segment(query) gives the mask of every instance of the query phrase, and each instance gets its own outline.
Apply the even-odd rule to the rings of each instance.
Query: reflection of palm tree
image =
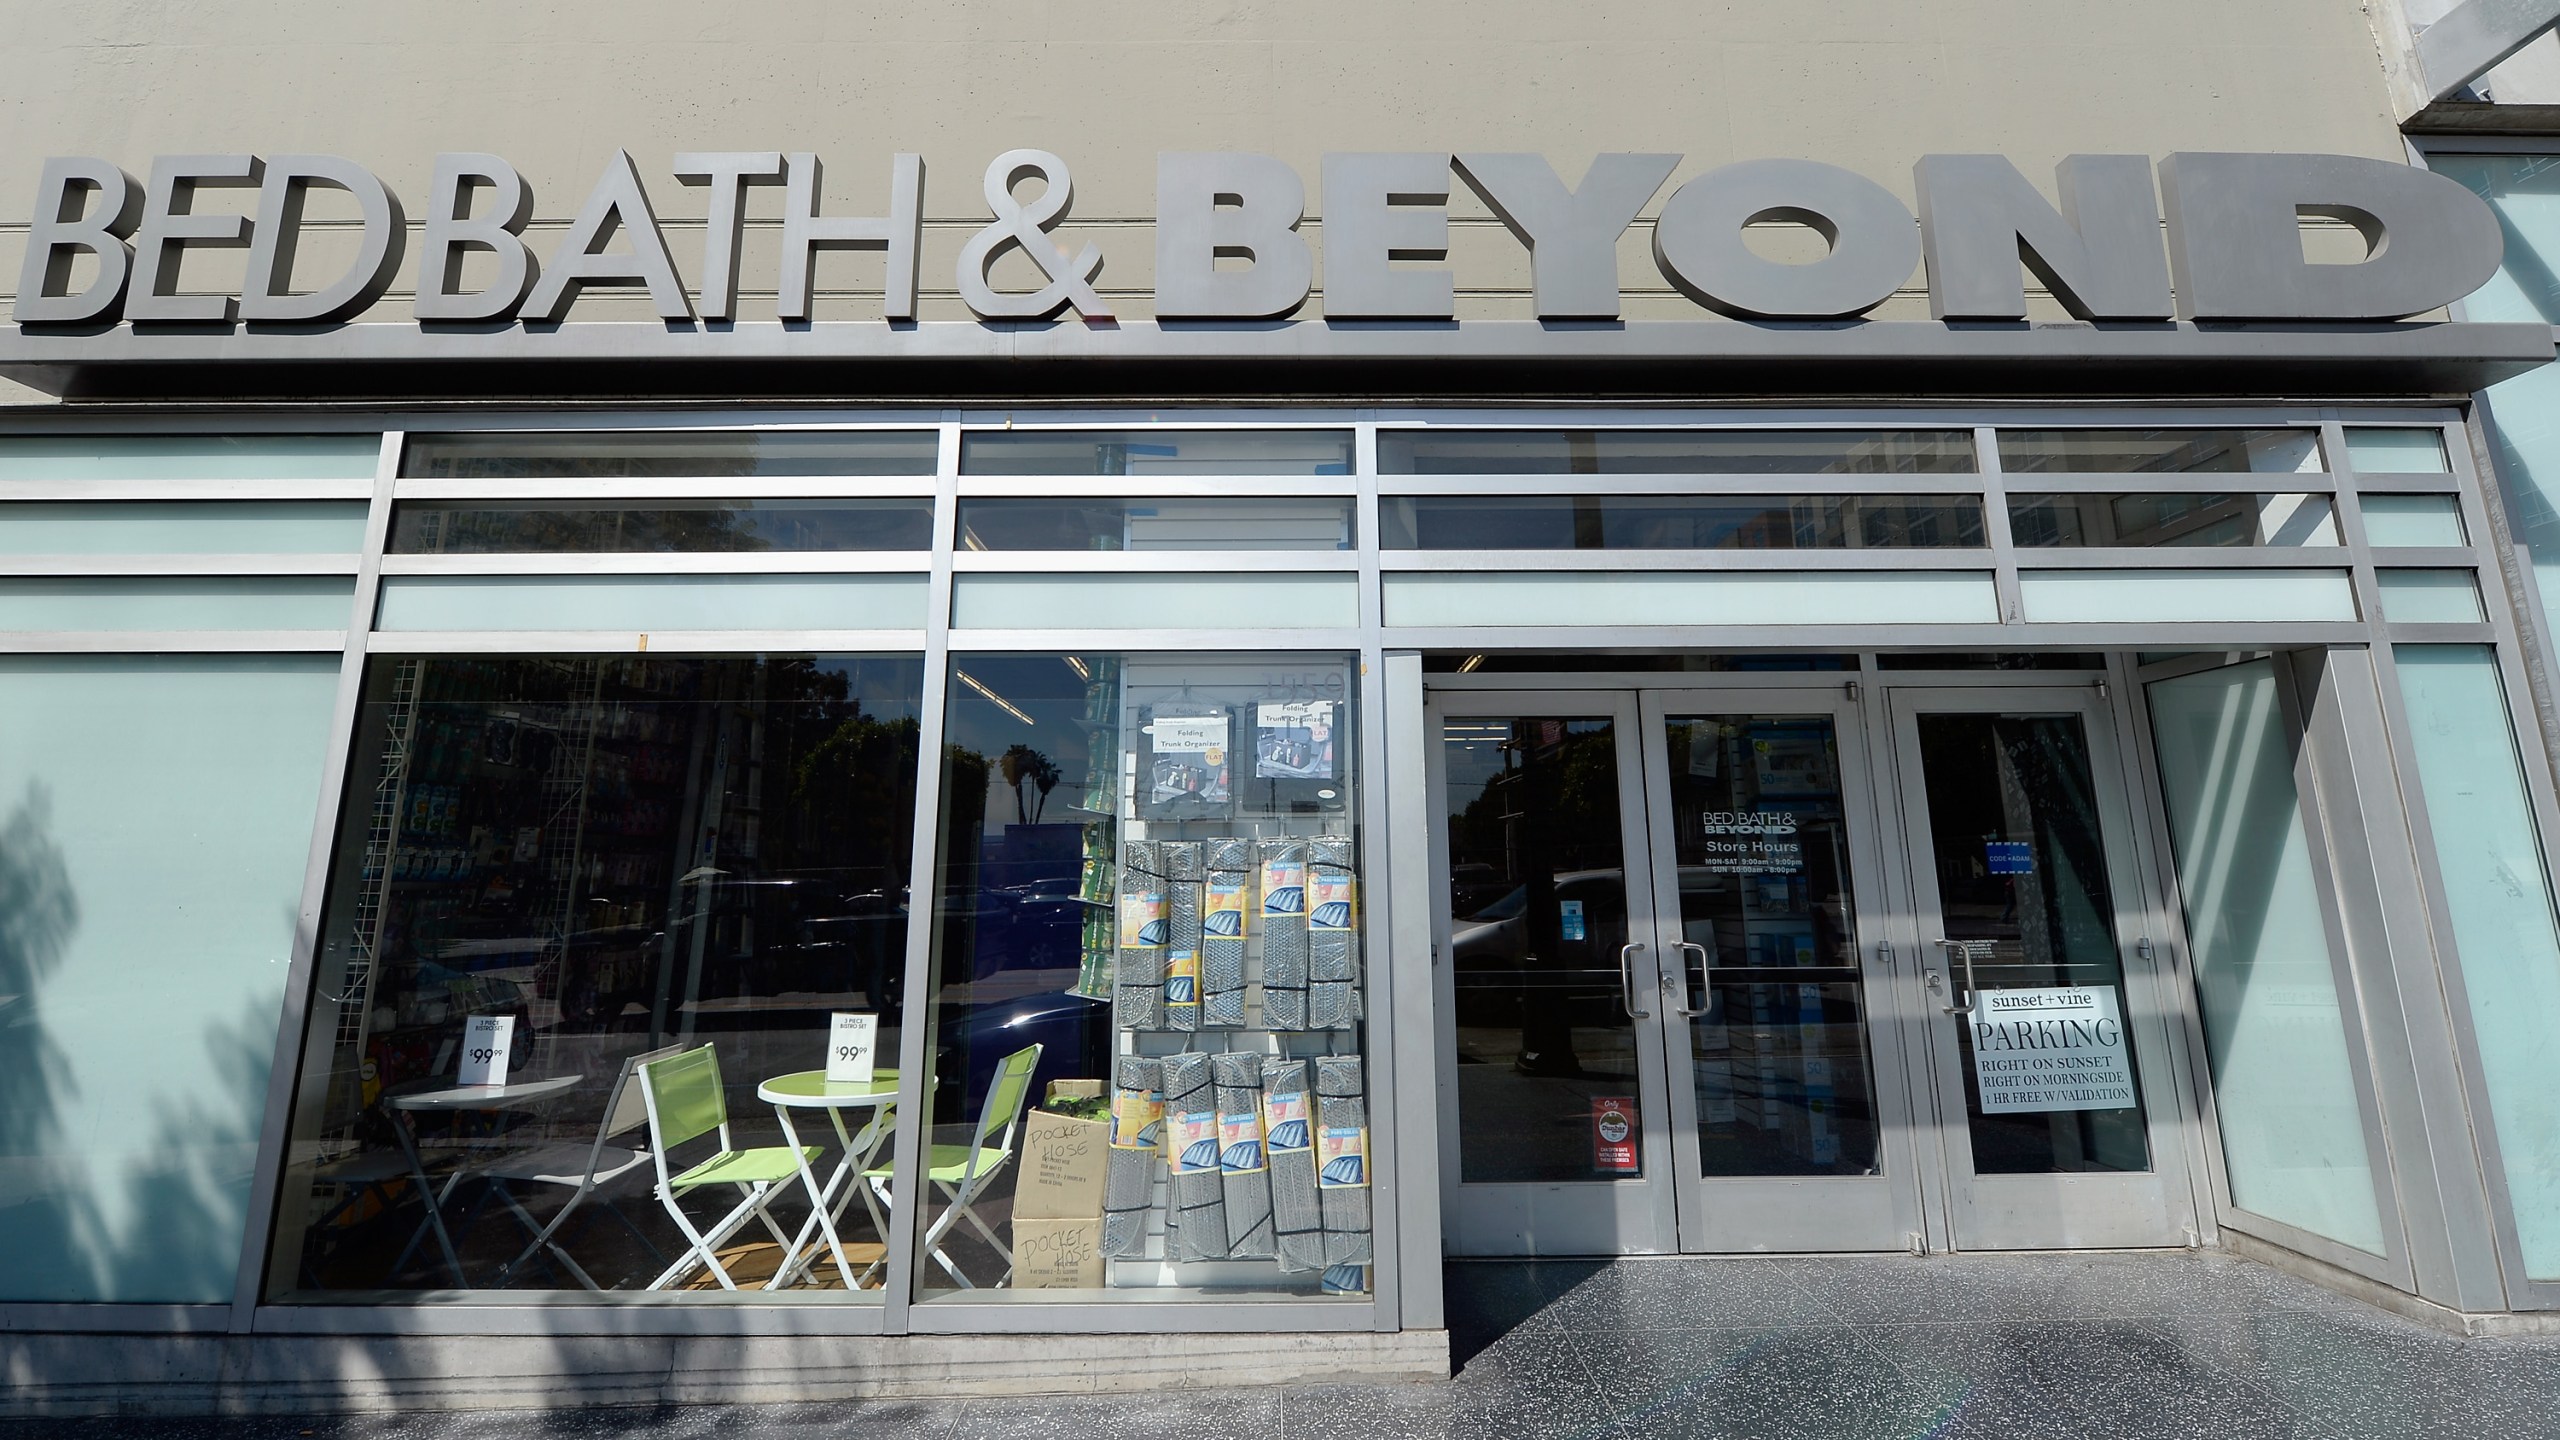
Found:
[[[1043,754],[1024,745],[1016,744],[1008,749],[1000,759],[1001,772],[1016,794],[1018,823],[1027,824],[1036,823],[1045,809],[1045,799],[1060,781],[1061,774],[1056,764]],[[1037,788],[1038,802],[1027,802],[1023,787],[1027,780]]]

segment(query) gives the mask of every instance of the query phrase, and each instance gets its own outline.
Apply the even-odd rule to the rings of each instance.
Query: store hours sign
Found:
[[[1972,1028],[1972,1048],[1982,1112],[2002,1113],[2129,1109],[2137,1104],[2125,1032],[2113,987],[1976,989]]]

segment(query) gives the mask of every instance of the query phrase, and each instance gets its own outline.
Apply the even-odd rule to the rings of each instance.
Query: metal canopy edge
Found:
[[[1283,388],[1292,394],[1616,393],[1705,395],[2104,396],[2464,395],[2552,360],[2554,331],[2542,325],[2451,321],[2305,324],[1631,321],[1277,322],[1067,322],[1010,325],[970,322],[662,323],[454,326],[372,323],[303,328],[123,325],[78,332],[0,326],[0,375],[65,399],[625,396],[1190,393]]]

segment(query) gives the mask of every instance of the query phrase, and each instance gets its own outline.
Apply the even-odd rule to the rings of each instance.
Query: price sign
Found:
[[[466,1087],[504,1085],[508,1073],[515,1020],[513,1016],[474,1016],[467,1018],[457,1084]]]
[[[837,1012],[832,1015],[824,1075],[827,1083],[868,1084],[874,1079],[879,1018],[876,1013]]]

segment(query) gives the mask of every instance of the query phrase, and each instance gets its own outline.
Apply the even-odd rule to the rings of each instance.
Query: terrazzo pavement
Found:
[[[2560,1338],[2454,1339],[2247,1261],[2209,1253],[1855,1258],[1657,1259],[1525,1263],[1453,1262],[1446,1269],[1455,1376],[1448,1384],[1193,1390],[1116,1396],[219,1420],[0,1421],[0,1440],[697,1440],[744,1435],[785,1440],[996,1440],[1000,1437],[1552,1437],[1751,1437],[2070,1437],[2560,1437]]]

